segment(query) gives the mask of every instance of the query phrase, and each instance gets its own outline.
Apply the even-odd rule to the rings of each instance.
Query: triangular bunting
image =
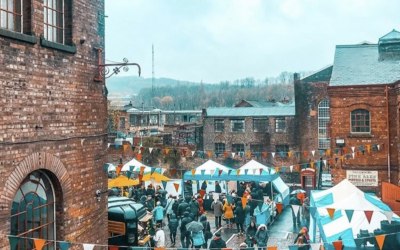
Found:
[[[201,170],[201,175],[204,175],[205,174],[205,170],[203,170],[205,169]]]
[[[241,199],[243,209],[244,208],[245,208],[247,204],[247,197],[242,197]]]
[[[273,159],[275,156],[275,152],[272,152],[271,154]]]
[[[354,210],[345,210],[345,212],[349,222],[351,222],[354,212]]]
[[[293,172],[293,165],[290,165],[289,170],[290,168],[290,172]]]
[[[288,157],[291,158],[291,157],[293,153],[294,152],[290,151],[288,153]]]
[[[237,169],[236,172],[237,175],[241,174],[240,173],[240,169]]]
[[[162,181],[162,185],[164,190],[165,190],[167,185],[167,181]]]
[[[145,169],[145,166],[141,166],[140,169],[140,174],[143,174]]]
[[[282,211],[283,209],[283,204],[281,203],[276,203],[276,208],[279,215]]]
[[[343,242],[340,240],[332,242],[333,246],[334,246],[335,250],[342,250],[343,246]]]
[[[371,222],[372,214],[373,216],[373,211],[367,210],[368,211],[364,211],[364,212],[369,223]]]
[[[291,205],[296,218],[297,218],[298,210],[299,212],[300,206],[299,205]]]
[[[248,173],[248,169],[245,169],[245,175],[249,174]]]
[[[223,154],[225,159],[229,157],[229,153],[226,151],[225,150]]]
[[[193,157],[195,153],[195,151],[191,151],[191,156]]]
[[[352,153],[352,157],[354,160],[355,157],[355,153]]]
[[[126,175],[128,178],[129,180],[132,174],[132,172],[130,171],[128,171],[127,170]]]
[[[263,170],[261,167],[259,170],[260,172],[260,176],[262,174]]]
[[[355,147],[353,146],[352,145],[351,149],[354,154],[355,151]]]
[[[232,171],[233,170],[228,170],[228,175],[230,175]]]
[[[151,146],[149,149],[150,155],[152,153],[153,149]]]
[[[172,184],[174,185],[176,192],[178,192],[179,188],[179,184],[177,183]]]
[[[383,213],[386,217],[389,223],[390,224],[391,224],[393,215],[393,211],[382,211]]]
[[[68,250],[71,244],[69,242],[61,241],[63,242],[59,242],[59,244],[60,250]]]
[[[129,145],[128,144],[124,144],[123,147],[123,151],[125,152],[129,147]]]
[[[235,153],[233,152],[231,154],[233,159],[235,157]]]
[[[326,208],[327,211],[331,219],[333,219],[334,214],[335,210],[335,208]]]
[[[222,176],[221,175],[223,171],[224,170],[219,170],[218,172],[218,176]]]
[[[257,170],[255,169],[252,170],[253,175],[255,175]]]
[[[191,172],[192,176],[194,176],[196,171],[196,169],[192,169]]]
[[[109,148],[111,144],[112,143],[108,143],[107,146],[107,148]]]
[[[215,172],[214,168],[213,170],[212,168],[210,171],[211,176],[213,176]]]
[[[384,244],[385,236],[387,235],[383,234],[381,235],[377,235],[375,236],[377,244],[378,244],[380,250],[382,250]]]
[[[121,171],[122,167],[122,165],[118,165],[116,168],[116,174],[119,175]]]
[[[325,166],[327,166],[327,160],[323,160],[324,167]]]
[[[331,156],[331,150],[330,149],[326,149],[325,153],[327,157],[328,156]]]
[[[263,159],[267,158],[268,154],[265,150],[263,153],[262,151],[262,158],[265,158]]]
[[[13,236],[9,236],[10,248],[12,250],[16,250],[17,248],[16,249],[19,239],[19,237]]]
[[[315,155],[315,150],[313,150],[311,151],[313,158]]]
[[[33,242],[35,245],[36,250],[42,250],[42,249],[44,245],[45,243],[46,245],[46,240],[42,239],[33,239]]]
[[[95,245],[93,244],[83,244],[83,246],[84,250],[93,250],[93,249]]]

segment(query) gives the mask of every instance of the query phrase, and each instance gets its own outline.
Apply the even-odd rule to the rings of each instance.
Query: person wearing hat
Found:
[[[209,248],[210,249],[216,250],[220,250],[224,248],[226,248],[226,242],[221,238],[221,234],[219,231],[215,233],[214,237],[211,242]]]
[[[257,233],[256,231],[255,237],[257,244],[258,249],[261,250],[266,248],[269,237],[267,230],[267,228],[265,224],[261,224],[258,228]]]
[[[159,224],[162,225],[164,214],[164,209],[161,205],[161,202],[159,201],[158,200],[156,205],[158,205],[152,210],[153,216],[154,214],[154,219],[158,225]]]

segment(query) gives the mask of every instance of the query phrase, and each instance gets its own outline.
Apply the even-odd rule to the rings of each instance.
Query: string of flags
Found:
[[[278,156],[282,159],[288,160],[291,159],[300,159],[302,154],[305,158],[311,157],[308,162],[295,164],[274,166],[274,170],[278,173],[295,172],[299,172],[305,169],[314,169],[329,165],[332,166],[341,162],[363,156],[370,156],[373,152],[377,152],[383,149],[384,144],[367,144],[365,145],[355,146],[331,149],[305,151],[269,152],[265,151],[261,152],[251,152],[251,151],[236,153],[222,152],[225,158],[232,156],[232,158],[239,157],[243,157],[250,159],[254,156],[262,157],[263,159],[267,159],[269,155],[274,159]],[[113,145],[117,148],[123,147],[124,152],[131,147],[137,160],[141,161],[143,157],[143,153],[147,150],[151,154],[156,151],[165,155],[169,155],[172,151],[175,154],[180,154],[187,157],[198,157],[204,159],[208,158],[208,160],[219,154],[212,151],[194,151],[186,149],[167,148],[143,147],[136,147],[126,144],[122,145]],[[174,168],[169,171],[176,171],[180,170],[187,171],[185,168]],[[110,147],[113,144],[109,144]],[[160,167],[158,168],[165,169]]]

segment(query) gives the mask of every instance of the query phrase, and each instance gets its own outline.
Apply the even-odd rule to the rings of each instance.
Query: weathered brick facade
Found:
[[[30,13],[24,20],[31,20],[29,31],[24,34],[6,30],[0,30],[0,90],[1,101],[0,108],[2,116],[0,124],[0,249],[9,249],[7,236],[10,232],[11,203],[22,181],[33,171],[40,169],[47,173],[54,185],[56,196],[56,239],[82,243],[107,243],[107,200],[105,195],[99,202],[95,197],[96,189],[107,189],[107,177],[102,168],[106,156],[107,144],[107,106],[103,82],[95,82],[98,58],[95,48],[104,46],[104,0],[94,1],[76,0],[65,13],[66,30],[65,39],[68,46],[52,43],[40,38],[44,34],[43,15],[43,1],[33,0]],[[74,249],[82,247],[74,245]]]

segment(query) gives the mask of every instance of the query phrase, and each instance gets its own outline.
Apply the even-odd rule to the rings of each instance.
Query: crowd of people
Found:
[[[170,194],[160,186],[155,187],[151,184],[146,187],[142,186],[138,188],[133,187],[124,191],[126,196],[142,204],[148,211],[152,213],[154,222],[156,229],[152,238],[152,246],[157,247],[176,247],[200,249],[221,249],[226,248],[226,243],[221,236],[221,228],[234,228],[235,224],[239,236],[245,237],[240,247],[242,249],[263,249],[267,246],[269,237],[267,227],[268,221],[263,213],[267,213],[265,207],[272,207],[272,200],[264,200],[265,185],[253,182],[245,183],[240,183],[237,190],[232,190],[227,194],[223,193],[219,183],[215,181],[215,193],[220,192],[214,199],[209,207],[205,208],[203,197],[207,187],[207,183],[203,181],[200,192],[193,195],[190,182],[184,189],[184,195],[175,196]],[[300,232],[294,243],[300,246],[307,245],[309,241],[306,226]],[[212,230],[206,215],[206,210],[212,211],[214,215],[215,230]],[[300,200],[296,196],[291,199],[290,204],[307,205],[307,200]],[[168,227],[169,231],[170,246],[166,246],[166,235],[164,230]],[[201,230],[188,224],[195,222],[201,225]],[[301,216],[294,216],[293,224],[297,226],[297,220]],[[180,234],[180,244],[175,241],[179,232]],[[242,196],[247,198],[245,203],[242,202]],[[306,214],[304,205],[302,214]],[[268,210],[269,216],[272,210]]]

